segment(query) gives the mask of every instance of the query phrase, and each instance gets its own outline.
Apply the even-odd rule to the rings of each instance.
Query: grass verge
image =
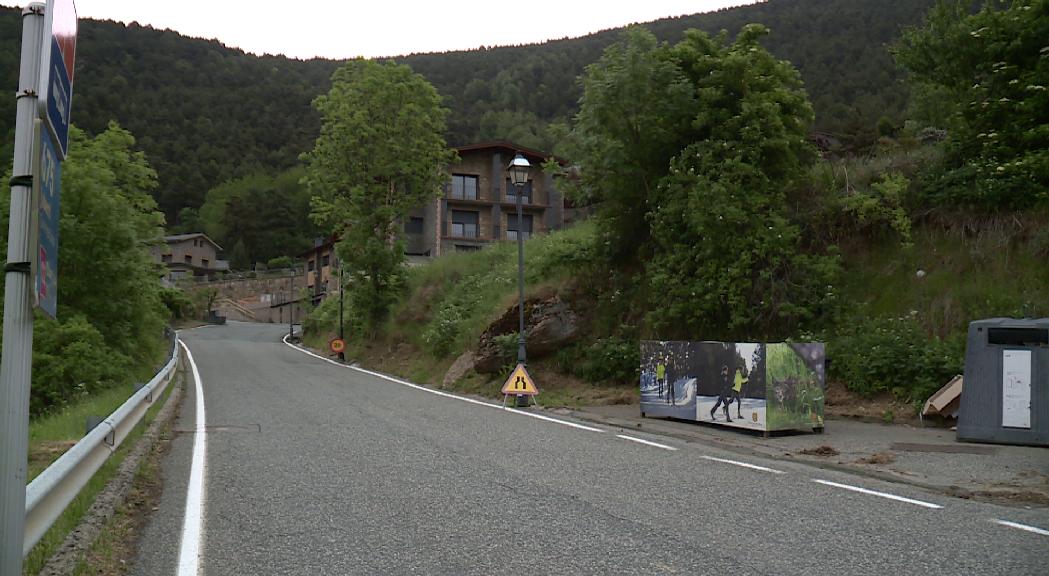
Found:
[[[77,576],[95,575],[114,576],[126,574],[134,559],[136,534],[140,532],[148,517],[149,512],[156,509],[159,504],[163,486],[160,474],[160,463],[170,444],[173,423],[177,417],[177,409],[167,425],[163,426],[149,452],[138,465],[131,488],[125,500],[117,509],[113,517],[108,520],[85,557],[79,560],[72,575]]]
[[[159,409],[165,404],[176,384],[174,381],[165,391],[161,398],[150,407],[141,421],[91,479],[23,561],[23,575],[34,575],[39,572],[92,505],[97,494],[102,490],[117,471],[126,454],[154,420]],[[30,454],[31,470],[35,469],[30,478],[37,475],[65,451],[55,449],[60,443],[68,443],[67,448],[83,437],[85,420],[88,415],[107,416],[129,398],[133,392],[133,386],[122,386],[114,388],[30,425]]]

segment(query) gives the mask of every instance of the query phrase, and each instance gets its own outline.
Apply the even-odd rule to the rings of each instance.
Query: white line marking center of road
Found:
[[[825,485],[844,489],[861,493],[880,497],[893,500],[912,504],[932,509],[941,509],[943,506],[931,503],[899,496],[887,493],[876,491],[854,486],[818,479],[812,481]]]
[[[1049,536],[1049,530],[1046,530],[1032,526],[1004,520],[993,520],[993,522],[1000,525],[1017,529],[1045,536]]]
[[[502,410],[510,413],[555,423],[587,431],[600,433],[604,430],[543,415],[514,409],[453,394],[418,385],[410,382],[354,366],[343,364],[313,353],[289,342],[286,334],[281,340],[287,345],[295,350],[337,366],[353,370],[392,382],[437,395],[495,409]]]
[[[206,459],[206,419],[202,381],[191,352],[185,344],[180,341],[189,362],[195,383],[196,407],[196,422],[190,476],[187,489],[184,520],[180,546],[178,566],[178,576],[198,576],[200,569],[200,553],[203,534],[204,474]]]
[[[747,468],[771,473],[776,474],[783,474],[785,472],[777,470],[744,462],[702,455],[701,458],[712,461],[714,461]]]
[[[617,437],[638,443],[663,449],[665,450],[674,451],[678,450],[677,448],[670,446],[643,439],[625,435],[621,434],[616,434]]]

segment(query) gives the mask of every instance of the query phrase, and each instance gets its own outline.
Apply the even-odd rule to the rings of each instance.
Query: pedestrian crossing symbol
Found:
[[[524,395],[533,396],[538,395],[539,391],[525,368],[524,364],[519,363],[513,372],[502,387],[502,393],[505,395]]]

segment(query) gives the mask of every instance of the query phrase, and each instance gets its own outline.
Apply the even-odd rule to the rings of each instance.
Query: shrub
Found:
[[[270,270],[291,268],[293,263],[291,257],[287,256],[280,256],[271,259],[267,261],[266,266]]]
[[[616,337],[600,338],[589,345],[579,345],[568,348],[559,353],[557,358],[560,369],[590,382],[618,382],[622,383],[635,381],[639,378],[640,348],[638,340]]]
[[[33,357],[33,386],[30,402],[30,415],[36,417],[108,387],[123,383],[131,377],[131,359],[107,346],[102,335],[84,316],[77,314],[60,322],[48,319],[38,321],[35,330]]]
[[[466,307],[460,302],[446,302],[439,308],[423,333],[423,339],[432,354],[436,357],[443,357],[451,352],[461,332],[460,328],[468,313]]]
[[[884,392],[889,392],[899,399],[915,402],[923,401],[963,368],[964,333],[945,340],[928,337],[913,315],[899,317],[886,317],[857,321],[830,340],[828,345],[829,377],[842,382],[851,390],[867,397]]]
[[[160,291],[161,300],[168,310],[172,318],[177,319],[181,319],[189,316],[193,307],[193,303],[189,296],[182,290],[178,288],[162,287]]]

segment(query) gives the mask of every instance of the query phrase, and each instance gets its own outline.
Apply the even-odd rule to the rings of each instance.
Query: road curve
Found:
[[[206,411],[206,463],[203,478],[203,528],[198,538],[200,575],[437,574],[923,574],[1042,574],[1049,559],[1049,536],[1007,524],[1043,530],[1049,526],[1049,510],[1009,508],[966,501],[791,463],[746,459],[701,444],[588,424],[580,428],[520,414],[439,395],[320,360],[283,344],[281,326],[231,323],[182,333],[200,371]],[[164,495],[140,538],[133,575],[177,575],[195,432],[195,398],[190,385],[176,427],[178,431],[163,465]]]

